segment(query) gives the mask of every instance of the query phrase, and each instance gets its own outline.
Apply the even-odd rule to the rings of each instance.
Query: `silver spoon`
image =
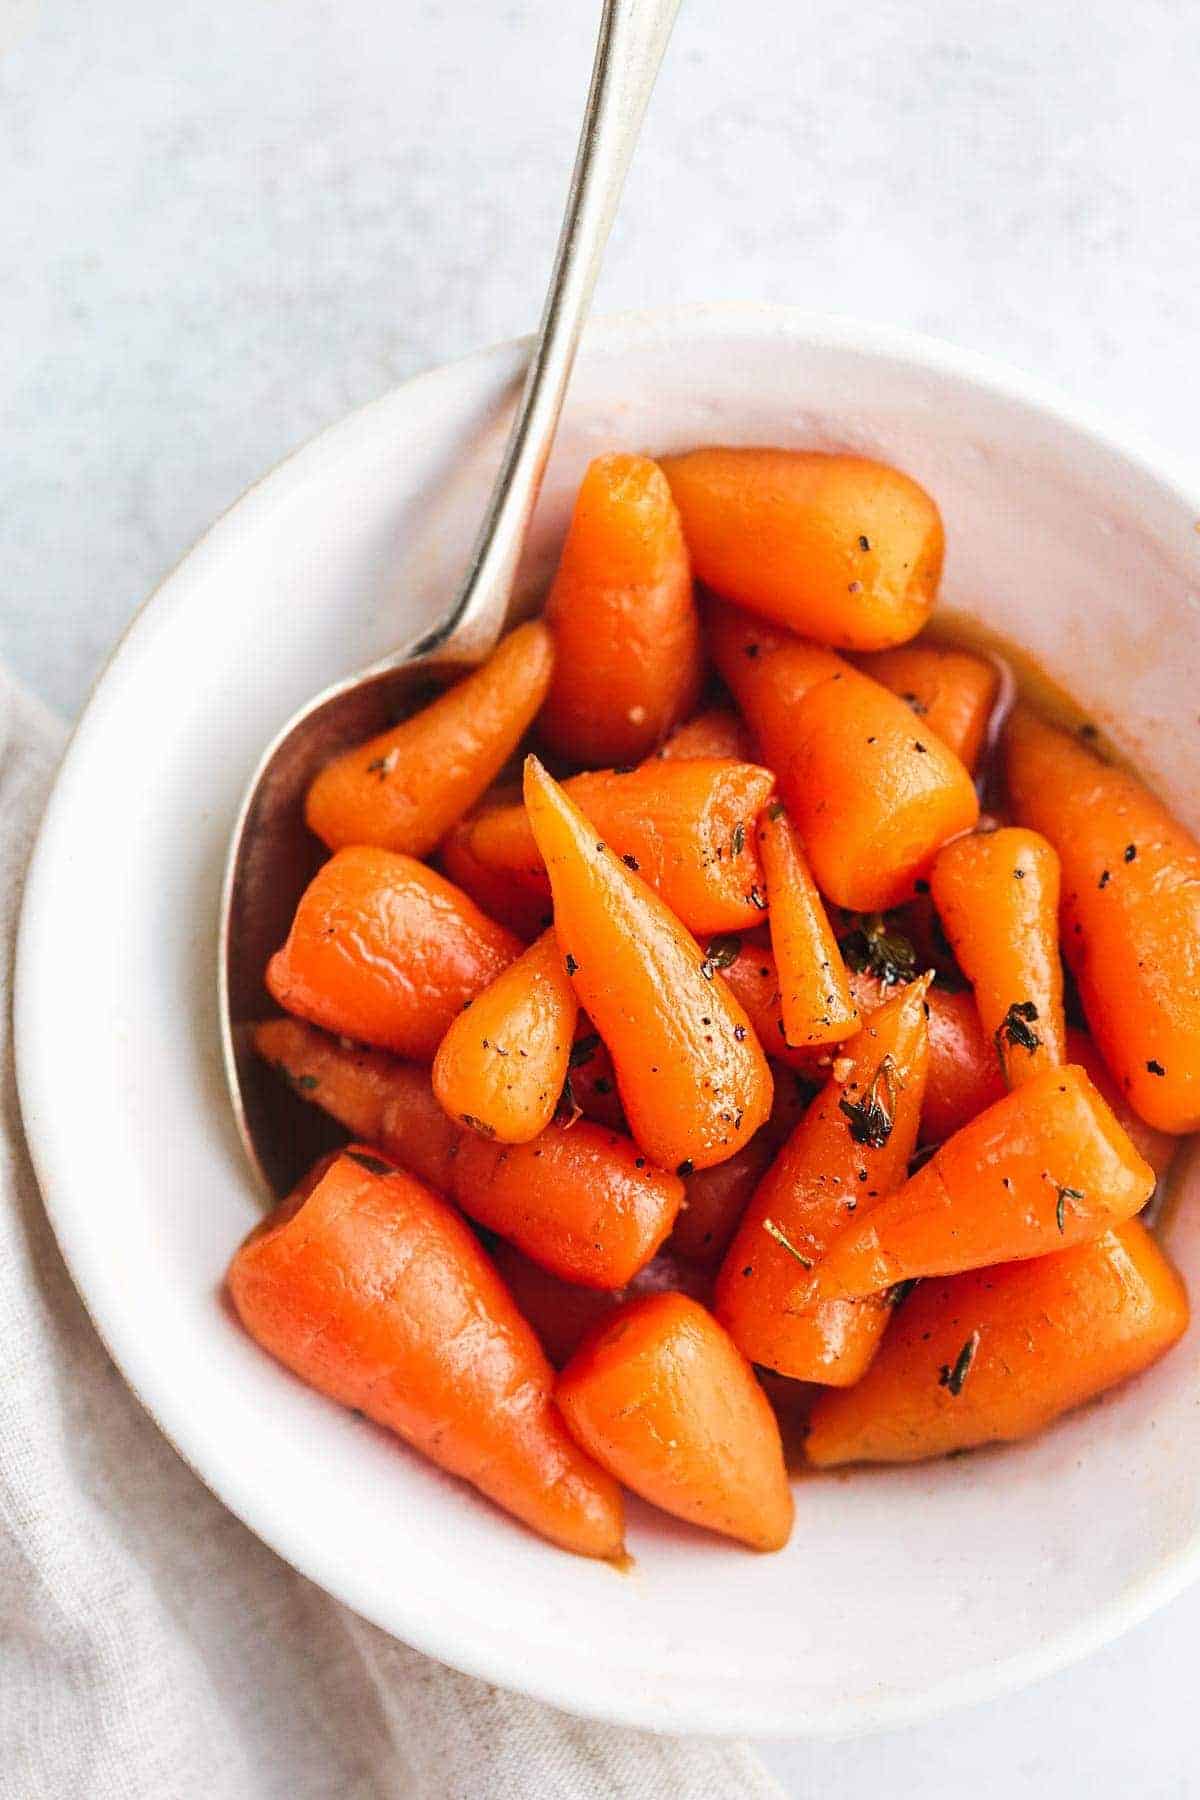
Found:
[[[250,1163],[269,1191],[283,1194],[331,1138],[316,1108],[298,1106],[264,1070],[246,1041],[245,1027],[265,1010],[263,975],[268,957],[283,940],[298,898],[320,862],[320,851],[304,825],[302,799],[311,777],[329,757],[385,728],[431,675],[447,676],[486,658],[502,633],[523,545],[554,438],[574,358],[626,174],[680,0],[605,0],[587,103],[566,209],[536,344],[496,482],[462,585],[439,625],[393,655],[328,688],[292,717],[267,749],[250,782],[233,830],[222,894],[219,943],[219,1017],[225,1065],[235,1120]]]

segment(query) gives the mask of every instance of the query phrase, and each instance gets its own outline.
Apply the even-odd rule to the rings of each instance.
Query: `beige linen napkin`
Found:
[[[724,1800],[768,1800],[781,1792],[747,1748],[593,1725],[455,1673],[389,1638],[322,1593],[251,1536],[182,1463],[129,1394],[90,1325],[49,1231],[23,1139],[14,1081],[9,1007],[3,1009],[3,1132],[0,1163],[0,1800],[366,1800],[380,1795],[442,1800]],[[64,735],[56,720],[0,676],[0,843],[5,980],[11,992],[12,947],[22,874]],[[104,1171],[96,1169],[97,1205],[104,1204]]]

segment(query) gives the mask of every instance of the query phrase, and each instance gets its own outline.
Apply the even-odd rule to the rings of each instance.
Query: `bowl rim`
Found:
[[[104,713],[103,690],[118,661],[172,609],[232,534],[338,453],[341,437],[358,429],[364,416],[393,402],[398,394],[451,381],[478,368],[517,362],[530,337],[502,341],[423,371],[360,406],[303,442],[250,485],[215,519],[139,605],[96,676],[65,747],[28,863],[18,922],[13,983],[14,1048],[18,1089],[30,1155],[50,1222],[69,1273],[101,1342],[152,1422],[203,1484],[277,1555],[354,1612],[394,1636],[395,1622],[383,1617],[373,1594],[340,1577],[335,1555],[320,1568],[293,1562],[275,1516],[265,1516],[231,1464],[214,1465],[210,1442],[172,1405],[172,1385],[139,1350],[135,1319],[98,1318],[90,1301],[92,1254],[69,1205],[59,1203],[55,1132],[40,1123],[55,1117],[49,1067],[37,1049],[37,918],[43,886],[52,879],[48,850],[74,774]],[[665,1716],[656,1698],[635,1692],[582,1697],[551,1672],[522,1678],[516,1690],[579,1716],[655,1731],[766,1738],[849,1738],[926,1721],[953,1707],[994,1699],[1082,1659],[1149,1617],[1200,1577],[1199,1531],[1191,1542],[1073,1626],[1000,1661],[981,1665],[909,1695],[858,1695],[832,1713],[827,1707],[806,1713],[801,1702],[784,1720],[773,1705],[757,1711],[740,1696],[725,1710],[706,1705],[704,1717]],[[661,340],[751,333],[874,358],[886,358],[965,382],[1063,423],[1146,475],[1200,522],[1200,483],[1179,458],[1163,452],[1134,430],[1114,426],[1100,410],[1067,398],[1057,387],[984,353],[906,329],[774,303],[722,301],[618,312],[591,319],[580,350],[612,353]],[[465,1673],[506,1688],[514,1685],[514,1660],[489,1647],[466,1645],[430,1611],[413,1615],[403,1642]]]

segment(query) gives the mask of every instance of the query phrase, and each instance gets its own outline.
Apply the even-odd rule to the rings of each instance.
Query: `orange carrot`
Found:
[[[1000,1100],[946,1142],[920,1170],[862,1221],[843,1228],[811,1275],[811,1297],[855,1297],[875,1293],[911,1278],[955,1273],[1000,1262],[1036,1257],[1094,1238],[1139,1211],[1153,1191],[1155,1178],[1081,1068],[1045,1069]]]
[[[374,1419],[553,1542],[581,1554],[615,1559],[622,1551],[622,1509],[618,1487],[572,1442],[552,1401],[553,1370],[466,1223],[422,1184],[359,1146],[333,1158],[322,1175],[255,1230],[234,1256],[227,1280],[241,1322],[256,1340],[309,1385]]]
[[[864,656],[856,660],[861,671],[900,696],[935,735],[973,772],[979,760],[999,686],[999,672],[994,664],[982,657],[935,643],[918,642]]]
[[[714,600],[708,603],[705,619],[710,652],[721,676],[733,696],[756,741],[761,759],[777,770],[779,761],[788,760],[791,724],[799,704],[812,687],[836,673],[846,673],[852,665],[832,651],[729,604]]]
[[[1182,1134],[1200,1129],[1200,844],[1132,774],[1104,763],[1069,733],[1050,726],[1022,705],[1010,717],[1005,736],[1008,791],[1016,819],[1048,837],[1062,863],[1061,934],[1064,954],[1074,974],[1092,1035],[1128,1100],[1147,1123],[1162,1131]]]
[[[931,872],[932,897],[959,964],[972,984],[984,1032],[994,1042],[1009,1085],[1017,1085],[1044,1068],[1060,1066],[1066,1058],[1062,968],[1058,944],[1060,871],[1058,855],[1042,835],[1024,828],[1010,827],[958,839],[940,852]]]
[[[759,818],[758,847],[763,867],[770,918],[770,935],[780,979],[782,1017],[786,1042],[793,1046],[836,1043],[854,1034],[859,1016],[851,995],[845,965],[796,835],[781,802],[772,803]]]
[[[1125,1131],[1138,1152],[1151,1167],[1160,1184],[1168,1172],[1179,1147],[1178,1136],[1157,1130],[1144,1122],[1132,1109],[1103,1060],[1097,1047],[1086,1033],[1074,1027],[1067,1027],[1067,1053],[1069,1061],[1082,1067]]]
[[[760,922],[765,904],[761,867],[755,845],[754,824],[774,785],[770,772],[757,766],[714,759],[654,760],[632,770],[590,772],[565,782],[565,791],[591,822],[593,839],[603,840],[653,887],[694,933],[725,931]],[[549,882],[524,805],[483,810],[468,822],[468,849],[482,864],[519,880],[542,895],[549,895]]]
[[[932,986],[927,990],[929,1063],[919,1142],[939,1144],[1007,1091],[994,1045],[985,1037],[972,994]],[[779,976],[772,951],[752,940],[741,940],[722,974],[742,1004],[768,1057],[791,1068],[802,1080],[824,1083],[840,1053],[837,1045],[791,1050],[784,1040]],[[878,1008],[895,989],[868,970],[852,970],[849,975],[851,997],[860,1011]]]
[[[729,707],[717,707],[696,714],[670,735],[657,753],[662,760],[690,759],[699,757],[751,762],[754,758],[753,748],[748,732],[738,715]]]
[[[807,1090],[801,1083],[784,1075],[776,1075],[771,1116],[751,1141],[726,1162],[696,1171],[685,1179],[685,1198],[667,1247],[687,1262],[714,1263],[722,1258],[742,1216],[762,1178],[782,1144],[805,1111]]]
[[[939,847],[976,823],[979,802],[966,769],[938,738],[925,734],[902,699],[820,646],[754,622],[735,609],[717,606],[710,610],[710,644],[719,671],[736,698],[799,833],[817,884],[828,899],[853,911],[880,912],[910,897]]]
[[[470,843],[476,817],[472,815],[459,822],[440,845],[438,859],[442,872],[475,902],[486,915],[502,924],[524,942],[530,942],[549,926],[551,917],[548,894],[526,885],[508,870],[483,863],[471,852]]]
[[[852,1462],[909,1462],[996,1441],[1013,1441],[1040,1430],[1061,1415],[1149,1366],[1180,1338],[1188,1322],[1188,1301],[1181,1281],[1143,1225],[1132,1219],[1092,1241],[1055,1254],[922,1283],[900,1309],[873,1366],[855,1388],[820,1395],[811,1413],[806,1455],[819,1468]]]
[[[667,1512],[765,1551],[782,1548],[790,1533],[794,1515],[778,1427],[768,1402],[734,1344],[705,1308],[682,1294],[666,1293],[633,1300],[595,1328],[563,1371],[556,1390],[558,1404],[574,1437],[617,1479]]]
[[[716,1290],[716,1312],[746,1357],[794,1378],[843,1386],[858,1380],[874,1355],[890,1314],[886,1300],[826,1299],[808,1308],[796,1291],[847,1221],[869,1213],[903,1182],[916,1144],[928,1063],[928,1039],[924,1003],[926,979],[905,987],[867,1019],[861,1032],[843,1047],[844,1062],[808,1110],[766,1174],[743,1217],[721,1269]]]
[[[928,991],[930,1058],[920,1135],[922,1144],[940,1144],[1003,1096],[1006,1089],[994,1043],[985,1035],[972,994],[933,987]]]
[[[709,958],[719,967],[723,978],[744,1009],[765,1054],[773,1060],[781,1062],[802,1076],[823,1079],[820,1060],[834,1053],[828,1049],[794,1048],[787,1044],[782,1013],[782,986],[774,952],[764,944],[735,935],[708,944]]]
[[[652,1258],[670,1232],[683,1197],[682,1180],[650,1165],[633,1140],[580,1119],[572,1127],[555,1122],[529,1144],[504,1145],[450,1120],[436,1101],[427,1070],[383,1056],[351,1049],[293,1020],[272,1020],[255,1028],[255,1047],[266,1060],[277,1065],[303,1098],[318,1105],[459,1206],[475,1221],[507,1238],[548,1269],[570,1281],[602,1288],[621,1288]]]
[[[939,739],[926,733],[901,699],[853,669],[816,684],[804,697],[793,716],[790,747],[778,757],[764,745],[821,891],[835,904],[863,912],[883,911],[910,897],[941,846],[976,824],[979,803],[967,770]]]
[[[321,770],[307,791],[306,816],[310,828],[333,850],[364,843],[423,857],[480,797],[516,749],[538,711],[550,683],[555,653],[549,629],[539,621],[522,625],[503,640],[486,663],[407,720],[334,759]]]
[[[712,1284],[709,1272],[680,1259],[666,1247],[621,1290],[586,1289],[555,1276],[500,1239],[491,1255],[521,1314],[533,1328],[551,1363],[557,1368],[565,1366],[591,1329],[630,1299],[642,1294],[679,1290],[704,1303]]]
[[[528,1143],[549,1124],[557,1108],[568,1069],[578,1010],[574,990],[564,970],[554,931],[548,930],[484,990],[451,1024],[435,1055],[432,1073],[434,1092],[447,1115],[506,1143]]]
[[[922,628],[932,607],[941,573],[945,542],[936,503],[914,480],[892,467],[855,455],[792,450],[710,448],[663,460],[698,578],[716,591],[801,633],[843,647],[869,651],[905,642]]]
[[[769,1114],[773,1087],[767,1065],[743,1010],[689,934],[649,885],[596,837],[595,827],[533,756],[526,763],[526,808],[552,884],[557,939],[577,992],[612,1055],[622,1102],[635,1138],[658,1164],[686,1172],[728,1159]]]
[[[584,1287],[554,1274],[502,1239],[497,1241],[491,1256],[522,1317],[529,1323],[553,1366],[558,1370],[566,1363],[592,1327],[609,1316],[625,1295],[626,1289],[606,1290]]]
[[[556,647],[555,669],[539,724],[547,744],[573,761],[595,766],[637,760],[652,751],[696,704],[703,676],[703,654],[688,557],[677,511],[662,471],[643,456],[609,455],[595,459],[585,473],[546,608]]]
[[[320,869],[301,898],[285,946],[270,959],[265,982],[273,998],[288,1011],[326,1028],[416,1059],[431,1059],[452,1020],[521,950],[517,938],[486,917],[464,893],[413,858],[372,847],[352,847],[338,852]]]

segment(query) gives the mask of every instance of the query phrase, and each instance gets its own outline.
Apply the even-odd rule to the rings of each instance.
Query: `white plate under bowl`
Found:
[[[17,995],[19,1071],[25,1118],[48,1209],[74,1277],[111,1352],[152,1416],[213,1490],[288,1561],[378,1625],[455,1666],[578,1712],[668,1731],[841,1735],[919,1718],[1048,1672],[1135,1622],[1190,1581],[1200,1564],[1200,1386],[1196,1332],[1152,1373],[1026,1446],[903,1471],[800,1480],[795,1535],[784,1554],[762,1558],[631,1508],[631,1576],[554,1551],[377,1430],[304,1389],[244,1338],[218,1297],[223,1269],[258,1208],[226,1111],[214,1003],[216,900],[230,821],[260,749],[298,702],[436,616],[461,566],[498,453],[524,348],[508,344],[413,381],[342,422],[277,469],[216,524],[138,617],[98,686],[66,757],[33,860],[21,926]],[[586,338],[530,550],[529,581],[545,576],[585,461],[610,447],[668,450],[714,441],[856,448],[899,462],[937,495],[948,525],[947,599],[1030,648],[1137,757],[1195,827],[1200,769],[1199,505],[1157,468],[1022,379],[938,344],[771,308],[706,308],[597,322]],[[1169,1246],[1200,1295],[1200,1195],[1177,1208]]]

